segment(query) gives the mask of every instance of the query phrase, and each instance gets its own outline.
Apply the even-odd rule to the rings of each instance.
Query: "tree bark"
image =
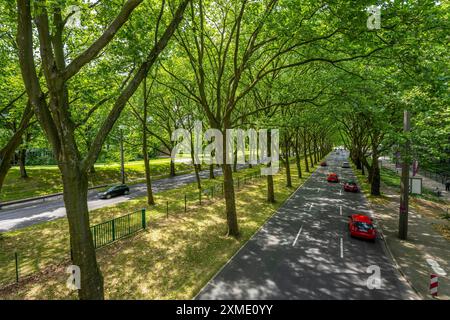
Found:
[[[170,164],[170,177],[172,177],[176,176],[176,172],[175,163],[173,159],[171,159]]]
[[[79,291],[79,298],[85,300],[95,300],[104,299],[103,282],[103,278],[97,263],[93,240],[90,228],[88,207],[87,206],[87,196],[88,182],[87,175],[83,171],[76,167],[69,167],[70,162],[66,165],[60,166],[61,170],[64,189],[64,201],[69,224],[71,249],[72,249],[73,264],[79,266],[81,271],[81,288]]]
[[[310,160],[311,167],[315,167],[314,166],[313,158],[311,150],[311,145],[309,142],[308,147],[308,148]]]
[[[371,178],[370,183],[371,181],[371,195],[379,196],[381,194],[380,191],[380,170],[378,162],[378,154],[377,152],[373,152],[372,157],[372,163],[370,172]]]
[[[303,145],[303,149],[305,164],[305,171],[309,173],[310,172],[309,169],[308,159],[306,145],[306,135],[304,135]]]
[[[289,157],[286,157],[285,161],[286,177],[287,182],[286,185],[288,187],[292,187],[292,181],[290,168]]]
[[[202,189],[201,184],[201,178],[199,173],[200,171],[200,165],[198,164],[194,164],[194,168],[196,179],[198,190],[201,190]]]
[[[22,179],[27,179],[28,177],[26,169],[26,150],[27,149],[23,148],[19,150],[19,156],[18,161],[20,169],[20,175]]]
[[[295,146],[295,155],[296,163],[298,174],[298,178],[302,178],[301,161],[299,146],[298,140],[298,136],[296,137]]]
[[[214,164],[210,164],[209,167],[209,179],[215,179],[214,170]]]
[[[224,164],[222,167],[224,178],[224,188],[226,207],[226,213],[228,230],[227,234],[228,236],[239,237],[239,231],[236,212],[235,199],[234,184],[232,172],[232,168],[230,164]]]
[[[22,116],[21,122],[19,127],[17,131],[13,135],[6,145],[6,146],[0,149],[0,192],[1,192],[6,176],[8,172],[11,167],[11,162],[14,156],[16,150],[22,142],[22,137],[26,129],[29,125],[31,119],[33,115],[33,111],[29,100]]]

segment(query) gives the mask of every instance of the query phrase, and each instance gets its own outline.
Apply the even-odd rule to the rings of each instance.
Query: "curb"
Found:
[[[395,257],[389,247],[387,243],[386,238],[383,231],[382,226],[379,220],[378,221],[379,233],[381,234],[384,245],[386,249],[394,264],[394,266],[409,285],[421,300],[426,300],[427,298],[423,296],[420,292],[413,284],[408,278],[397,261]]]
[[[379,231],[379,233],[386,249],[392,261],[394,266],[406,282],[421,300],[427,300],[412,283],[403,271],[389,247],[387,243],[386,238],[384,234],[382,226],[381,221],[377,219],[377,224]],[[370,201],[366,194],[362,189],[361,191],[364,195],[372,213],[372,214],[376,212],[374,209],[373,205]],[[355,170],[354,168],[351,169]]]

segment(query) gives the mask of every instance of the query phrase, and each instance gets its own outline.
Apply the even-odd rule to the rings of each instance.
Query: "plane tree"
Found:
[[[95,251],[90,230],[87,197],[88,182],[87,173],[95,162],[102,148],[103,143],[119,117],[121,112],[165,47],[181,21],[183,13],[189,1],[183,0],[177,4],[170,2],[173,12],[173,17],[163,1],[160,12],[156,12],[149,16],[147,12],[141,11],[139,16],[133,17],[151,21],[153,36],[149,38],[150,48],[146,48],[135,68],[124,72],[131,75],[125,86],[116,93],[110,109],[95,136],[87,154],[81,154],[75,131],[76,127],[72,115],[77,111],[71,108],[70,100],[74,93],[69,90],[70,83],[76,81],[77,75],[94,63],[96,58],[107,55],[108,50],[116,50],[115,46],[107,47],[116,36],[126,43],[126,39],[120,37],[126,23],[131,18],[133,11],[144,1],[140,0],[129,0],[118,6],[102,7],[99,13],[84,2],[79,3],[83,10],[83,20],[87,27],[71,33],[67,25],[68,17],[74,14],[74,10],[66,14],[68,8],[61,2],[17,0],[17,40],[20,66],[23,80],[29,99],[37,118],[51,145],[62,176],[64,199],[69,224],[70,240],[73,256],[73,262],[81,268],[81,287],[78,291],[80,299],[103,299],[104,295],[102,276],[96,260]],[[41,64],[44,80],[39,82],[37,62]],[[36,45],[39,49],[39,58],[34,54]]]

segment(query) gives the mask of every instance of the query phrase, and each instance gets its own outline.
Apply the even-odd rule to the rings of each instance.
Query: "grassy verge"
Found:
[[[0,195],[0,201],[9,201],[62,192],[62,185],[60,173],[57,166],[28,166],[27,171],[29,178],[25,179],[20,178],[19,168],[15,167],[11,168],[6,177],[5,182]],[[121,180],[120,173],[120,164],[116,163],[112,164],[95,164],[95,174],[91,174],[89,181],[91,186],[116,183]],[[145,172],[144,161],[134,161],[125,163],[125,168],[127,180],[136,182],[140,180],[144,182]],[[160,178],[168,174],[170,170],[170,158],[163,158],[161,159],[152,159],[150,162],[152,176],[158,176]],[[192,167],[184,163],[176,163],[176,171],[192,171]]]
[[[263,177],[253,183],[242,186],[236,193],[236,202],[241,236],[237,239],[226,236],[226,218],[224,214],[224,201],[218,198],[203,201],[201,207],[195,200],[189,204],[188,212],[184,214],[184,204],[183,193],[195,192],[195,184],[157,194],[156,199],[158,205],[147,211],[150,226],[146,231],[98,250],[97,257],[105,279],[105,294],[108,299],[191,299],[217,271],[256,231],[276,210],[286,199],[310,174],[304,173],[302,179],[298,179],[295,166],[292,166],[293,188],[287,188],[284,173],[274,176],[277,203],[271,204],[266,202],[266,181]],[[0,263],[1,275],[8,272],[8,262],[14,248],[22,252],[23,260],[31,261],[30,265],[40,269],[68,258],[68,239],[66,218],[51,222],[4,234],[0,244]],[[15,298],[22,299],[71,299],[77,296],[65,288],[66,275],[62,267],[43,274],[37,278],[0,292],[0,298],[5,299]],[[91,212],[92,223],[103,221],[115,215],[130,212],[145,207],[145,198],[139,198],[125,203]],[[168,200],[172,205],[168,218],[166,218],[166,204]],[[236,178],[256,169],[252,168],[235,174]]]

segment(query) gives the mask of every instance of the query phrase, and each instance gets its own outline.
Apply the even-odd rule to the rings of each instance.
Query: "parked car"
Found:
[[[350,168],[350,166],[349,162],[343,162],[342,164],[342,168]]]
[[[320,163],[320,166],[324,167],[327,166],[327,162],[325,161],[324,161]]]
[[[117,185],[109,188],[107,191],[99,193],[98,196],[101,199],[110,199],[110,198],[122,195],[128,195],[130,192],[130,190],[128,186],[126,185]]]
[[[359,189],[357,185],[354,181],[351,180],[344,183],[344,191],[351,192],[359,192]]]
[[[377,234],[377,232],[373,224],[372,218],[362,214],[354,214],[349,216],[349,220],[348,224],[349,228],[350,236],[375,241]]]
[[[338,184],[339,180],[338,175],[335,173],[329,173],[327,177],[327,181],[330,182],[337,182]]]

